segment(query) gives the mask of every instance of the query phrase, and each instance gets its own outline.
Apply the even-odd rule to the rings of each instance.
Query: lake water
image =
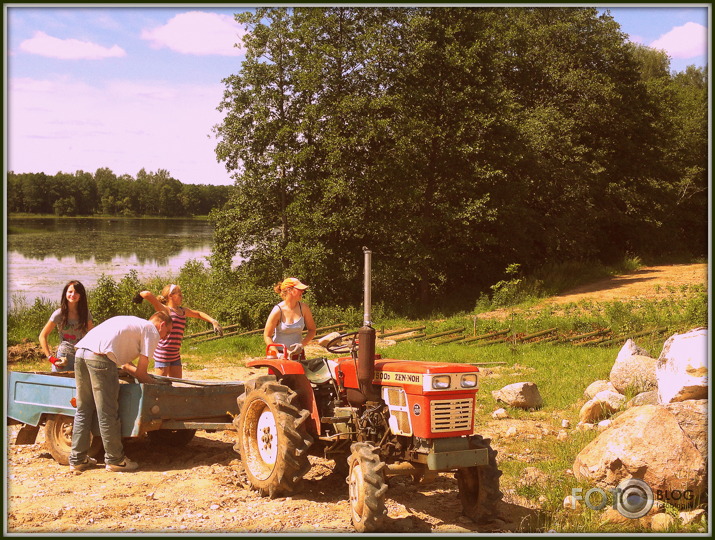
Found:
[[[22,297],[31,304],[35,298],[42,297],[58,302],[63,288],[68,280],[77,279],[88,288],[93,288],[102,273],[118,281],[134,268],[141,280],[156,275],[164,276],[177,275],[180,269],[188,260],[196,259],[208,266],[206,259],[211,253],[213,226],[206,220],[168,219],[8,218],[7,252],[7,300],[9,304]],[[238,258],[233,261],[238,265],[242,259]]]

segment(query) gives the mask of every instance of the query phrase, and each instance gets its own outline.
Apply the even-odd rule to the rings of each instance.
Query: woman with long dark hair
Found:
[[[54,311],[39,335],[39,342],[45,354],[52,365],[52,371],[74,371],[75,350],[74,345],[94,326],[92,317],[89,311],[86,292],[83,284],[75,279],[67,283],[63,289],[60,308]],[[54,356],[47,339],[56,327],[61,341]]]

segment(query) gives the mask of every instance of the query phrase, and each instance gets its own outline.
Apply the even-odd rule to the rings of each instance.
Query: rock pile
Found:
[[[708,371],[707,329],[696,329],[684,334],[675,334],[666,341],[658,359],[653,358],[629,339],[618,355],[607,381],[596,381],[585,390],[584,397],[588,400],[580,410],[580,427],[585,428],[593,427],[593,423],[613,415],[609,427],[602,432],[577,455],[573,467],[574,477],[604,489],[615,488],[623,480],[632,478],[645,481],[654,493],[654,498],[678,507],[690,507],[698,505],[707,487]],[[634,391],[639,393],[628,402],[623,393]]]

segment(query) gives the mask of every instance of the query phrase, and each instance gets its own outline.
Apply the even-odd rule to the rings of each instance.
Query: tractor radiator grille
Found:
[[[474,416],[473,407],[473,399],[464,399],[462,400],[436,400],[431,402],[431,432],[438,432],[471,430],[473,426],[473,420]]]

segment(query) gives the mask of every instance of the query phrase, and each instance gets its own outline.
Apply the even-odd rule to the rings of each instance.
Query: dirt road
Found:
[[[597,302],[632,299],[641,297],[656,298],[664,297],[672,290],[679,290],[682,286],[707,285],[707,264],[690,264],[688,265],[675,265],[644,267],[634,272],[605,279],[579,287],[560,295],[548,299],[549,303],[561,304],[586,300]]]
[[[625,301],[640,298],[659,299],[664,298],[673,292],[680,291],[683,287],[702,286],[707,287],[708,281],[708,270],[706,264],[684,264],[644,267],[631,273],[607,278],[575,288],[559,295],[542,300],[535,308],[551,305],[558,306],[582,301],[603,302]],[[510,317],[514,308],[501,308],[496,310],[478,314],[478,317],[484,319],[504,319]]]
[[[8,427],[8,500],[6,505],[8,533],[114,533],[127,532],[166,533],[174,532],[217,533],[354,533],[350,520],[347,485],[344,478],[333,472],[334,462],[311,456],[312,468],[305,478],[303,489],[292,497],[267,499],[250,490],[238,455],[233,449],[234,431],[199,432],[185,448],[160,447],[147,440],[128,440],[125,448],[127,455],[140,463],[140,470],[126,473],[111,473],[100,467],[75,474],[55,461],[45,447],[43,429],[34,445],[11,445],[19,428]],[[423,486],[401,477],[390,479],[386,502],[389,516],[383,532],[451,533],[517,530],[536,515],[534,510],[520,505],[516,495],[506,493],[501,513],[508,518],[496,521],[488,527],[478,527],[462,514],[454,474],[440,474],[436,481]],[[185,371],[185,377],[197,380],[245,380],[260,372],[241,367],[229,370],[208,368],[198,372]]]
[[[301,492],[288,498],[267,499],[250,490],[238,456],[233,449],[234,433],[229,431],[209,433],[200,431],[185,448],[159,448],[147,440],[129,440],[126,445],[126,454],[140,463],[140,470],[128,473],[111,473],[100,467],[77,474],[69,473],[69,467],[58,465],[44,446],[42,429],[36,444],[23,446],[10,445],[8,453],[8,499],[6,507],[9,533],[120,533],[133,532],[160,533],[180,532],[211,533],[352,533],[345,478],[333,472],[333,461],[310,457],[313,467],[306,477]],[[512,522],[497,521],[489,528],[479,528],[461,513],[456,482],[452,474],[444,474],[431,484],[420,486],[405,478],[391,478],[387,497],[388,519],[383,532],[442,533],[517,530],[524,517],[534,513],[527,508],[508,504],[503,505]],[[186,373],[187,377],[198,379],[217,375],[209,370],[199,373]],[[14,439],[18,427],[12,425],[8,434],[9,442]]]

